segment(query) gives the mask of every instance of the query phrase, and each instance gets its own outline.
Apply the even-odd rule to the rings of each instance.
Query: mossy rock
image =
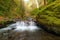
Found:
[[[60,19],[54,18],[56,17],[49,17],[51,16],[44,17],[47,15],[42,15],[44,16],[40,15],[40,18],[38,15],[36,19],[38,24],[43,25],[45,28],[46,26],[48,31],[49,30],[53,31],[57,33],[60,33]],[[41,16],[42,16],[42,17],[41,18]]]
[[[55,33],[60,35],[60,3],[55,1],[55,2],[52,3],[46,6],[41,9],[38,10],[40,11],[36,14],[38,14],[36,18],[37,23],[44,26],[44,28],[48,28],[46,29],[54,32],[55,32]]]

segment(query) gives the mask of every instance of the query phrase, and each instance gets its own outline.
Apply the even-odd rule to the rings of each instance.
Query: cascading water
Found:
[[[1,30],[12,30],[13,29],[15,31],[35,31],[39,29],[36,25],[35,22],[31,21],[17,21],[16,23],[12,24],[5,28],[0,29]]]

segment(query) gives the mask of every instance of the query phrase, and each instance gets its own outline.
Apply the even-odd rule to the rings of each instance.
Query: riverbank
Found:
[[[55,31],[51,29],[52,30],[48,29],[49,28],[44,25],[37,22],[36,23],[38,27],[43,29],[43,30],[56,36],[60,36],[60,33],[56,33]]]

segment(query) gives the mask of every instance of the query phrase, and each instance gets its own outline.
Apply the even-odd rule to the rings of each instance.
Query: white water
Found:
[[[35,22],[31,21],[27,22],[28,21],[23,22],[25,21],[17,21],[16,23],[12,24],[5,28],[1,29],[0,28],[0,32],[2,30],[13,30],[11,29],[15,28],[14,31],[35,31],[39,29],[36,25]]]

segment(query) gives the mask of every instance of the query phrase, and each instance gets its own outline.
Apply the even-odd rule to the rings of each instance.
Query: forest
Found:
[[[45,30],[44,32],[43,31],[41,36],[43,35],[43,38],[42,39],[36,39],[36,40],[60,40],[60,37],[57,37],[57,36],[60,36],[60,0],[0,0],[0,29],[4,28],[10,25],[10,24],[16,23],[17,21],[21,21],[22,20],[22,21],[29,21],[31,17],[33,21],[37,24],[37,26],[39,26],[39,28],[42,28],[44,30]],[[45,31],[47,31],[48,33],[52,33],[52,35],[54,35],[54,36],[50,36],[50,34],[48,36],[46,36],[47,34],[46,35],[44,34]],[[4,38],[0,40],[6,40]],[[10,40],[13,40],[13,39],[10,39]],[[56,37],[55,35],[57,35]],[[52,37],[54,37],[54,39]],[[24,40],[26,40],[25,38]],[[46,38],[45,37],[46,36]],[[57,38],[55,39],[55,38]],[[41,27],[40,27],[41,26]],[[14,29],[14,28],[13,29]],[[19,34],[19,33],[18,33]],[[23,35],[23,34],[22,35]],[[16,35],[15,35],[16,36]],[[45,36],[44,35],[45,35]],[[54,37],[55,36],[55,37]],[[44,38],[44,39],[43,38]],[[23,40],[23,39],[22,39]],[[27,40],[28,40],[28,39]]]

